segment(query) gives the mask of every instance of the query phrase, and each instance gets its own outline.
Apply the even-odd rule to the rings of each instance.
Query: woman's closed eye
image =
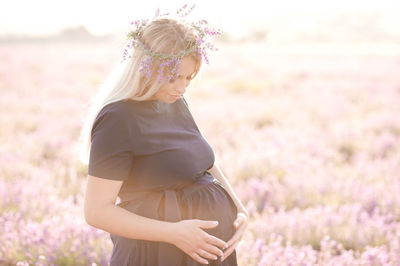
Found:
[[[171,78],[169,81],[169,83],[173,83],[177,80],[175,78]],[[190,76],[186,78],[189,82],[190,81],[194,78]]]

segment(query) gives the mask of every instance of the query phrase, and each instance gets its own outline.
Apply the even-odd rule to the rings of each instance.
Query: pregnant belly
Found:
[[[218,221],[218,225],[213,228],[203,228],[204,231],[221,239],[227,241],[231,238],[235,231],[233,223],[237,215],[237,208],[227,191],[216,181],[206,185],[196,188],[187,193],[180,195],[174,191],[146,192],[138,192],[132,195],[129,199],[119,204],[119,206],[133,213],[150,218],[164,221],[175,222],[182,220],[196,219],[214,221]]]
[[[237,215],[237,208],[227,191],[218,183],[212,183],[200,188],[184,198],[183,200],[184,204],[183,208],[184,208],[183,212],[184,219],[198,219],[203,220],[218,221],[218,226],[211,228],[203,228],[204,231],[221,239],[227,241],[231,238],[235,231],[233,223]]]

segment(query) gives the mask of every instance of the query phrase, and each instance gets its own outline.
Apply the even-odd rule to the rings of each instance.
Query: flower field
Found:
[[[390,45],[339,45],[307,44],[276,46],[265,43],[220,43],[218,52],[211,54],[210,65],[204,64],[202,72],[187,90],[185,98],[200,129],[213,148],[218,162],[239,197],[250,212],[248,230],[236,249],[239,265],[400,265],[400,48]],[[122,45],[113,42],[98,43],[32,43],[0,44],[0,265],[107,265],[112,249],[112,243],[107,233],[87,225],[83,215],[83,200],[87,167],[80,163],[77,151],[77,142],[89,100],[116,62]]]

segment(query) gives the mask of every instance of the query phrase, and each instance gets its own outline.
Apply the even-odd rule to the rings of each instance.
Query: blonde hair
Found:
[[[150,77],[148,79],[145,74],[139,71],[140,65],[146,58],[146,54],[144,49],[134,49],[133,54],[124,61],[116,65],[111,73],[99,88],[97,94],[91,100],[89,104],[89,111],[82,128],[79,140],[80,159],[86,166],[89,161],[91,138],[91,131],[95,119],[104,106],[117,101],[129,99],[140,101],[149,99],[152,95],[158,91],[165,81],[161,83],[157,82],[157,78],[158,71],[161,61],[155,58],[153,60]],[[142,36],[142,40],[148,48],[155,52],[169,54],[175,54],[187,48],[189,45],[194,43],[197,37],[196,32],[193,28],[173,18],[159,18],[152,21],[143,29]],[[196,63],[195,77],[200,70],[202,63],[201,56],[195,52],[187,56],[189,56],[195,59]],[[169,69],[164,70],[166,73]]]

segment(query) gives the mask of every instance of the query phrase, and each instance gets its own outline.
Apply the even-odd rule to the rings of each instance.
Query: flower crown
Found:
[[[220,30],[210,27],[207,21],[203,19],[196,22],[191,22],[190,24],[197,33],[197,39],[189,44],[186,49],[182,50],[178,53],[174,54],[168,54],[153,52],[142,40],[142,31],[144,27],[148,25],[149,19],[143,19],[141,20],[135,20],[130,23],[130,25],[134,25],[135,29],[130,31],[127,35],[128,43],[124,49],[122,63],[125,59],[131,49],[143,49],[147,57],[140,63],[139,71],[146,74],[145,75],[149,78],[151,74],[151,67],[155,58],[161,61],[158,73],[158,84],[164,79],[163,74],[165,66],[171,69],[166,80],[176,79],[178,74],[177,71],[182,58],[196,51],[200,57],[209,65],[209,62],[206,51],[208,49],[215,51],[219,50],[212,44],[208,40],[208,36],[214,36],[222,34]],[[190,8],[185,4],[175,12],[179,19],[177,20],[184,21],[180,18],[186,17],[193,9],[195,7],[194,3]],[[160,10],[158,8],[153,19],[165,16],[170,16],[169,13],[160,14]]]

